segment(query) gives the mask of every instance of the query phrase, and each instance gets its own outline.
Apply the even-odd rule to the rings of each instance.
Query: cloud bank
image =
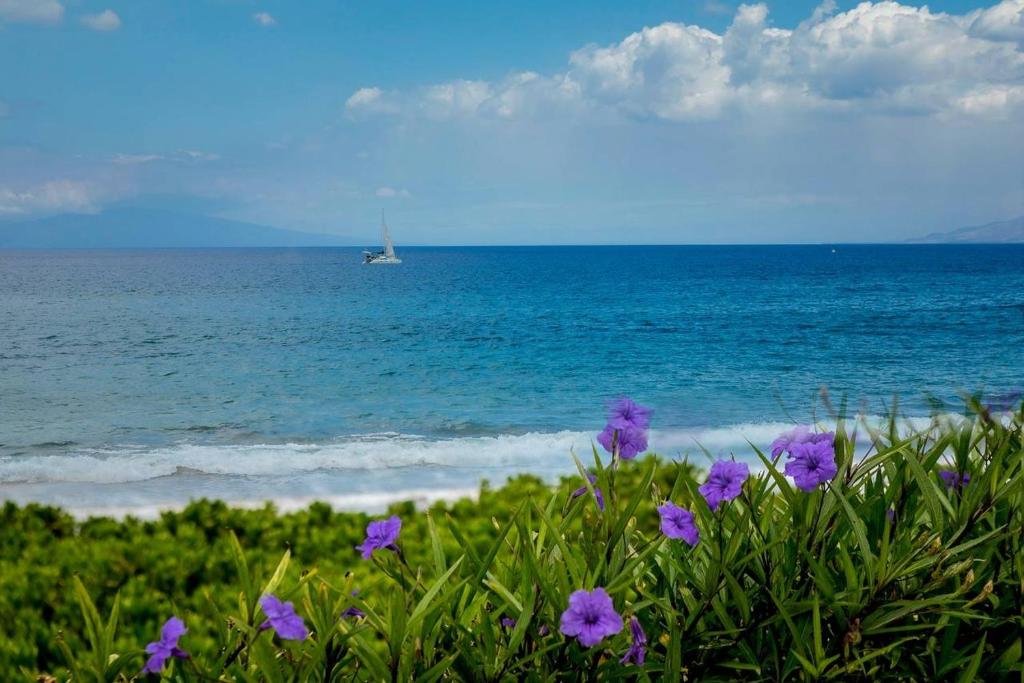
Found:
[[[1024,0],[1006,0],[992,7],[957,16],[892,2],[864,3],[838,14],[830,0],[794,29],[773,28],[766,4],[740,5],[728,29],[722,35],[698,26],[668,22],[632,33],[619,42],[607,46],[587,45],[573,52],[564,72],[546,75],[523,70],[497,82],[458,80],[423,87],[409,93],[388,93],[377,87],[363,87],[351,96],[345,106],[353,114],[400,114],[438,119],[475,116],[504,118],[591,114],[671,121],[717,120],[737,116],[758,116],[767,111],[820,112],[832,115],[969,116],[1004,118],[1019,112],[1024,104]]]

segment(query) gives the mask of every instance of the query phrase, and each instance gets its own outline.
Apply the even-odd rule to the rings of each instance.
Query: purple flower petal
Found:
[[[586,647],[591,647],[599,643],[606,637],[620,632],[623,626],[622,619],[616,611],[611,598],[603,588],[596,588],[592,591],[578,590],[570,595],[568,608],[561,614],[560,631],[565,635],[577,638],[580,643]]]
[[[683,540],[692,547],[699,543],[700,535],[691,512],[668,501],[657,508],[661,518],[660,530],[669,538]]]
[[[159,674],[164,667],[168,659],[172,657],[183,658],[188,658],[189,654],[179,647],[178,641],[187,631],[183,621],[175,616],[171,616],[162,627],[160,640],[147,644],[145,651],[151,655],[147,660],[142,670],[143,673]]]
[[[304,640],[309,634],[302,618],[296,614],[293,604],[289,602],[283,602],[271,594],[266,594],[260,600],[260,605],[268,618],[261,625],[260,629],[273,628],[277,635],[284,640]]]
[[[608,453],[616,453],[624,459],[632,459],[647,450],[648,446],[647,434],[644,429],[633,427],[616,428],[609,423],[597,437],[597,440]]]
[[[621,664],[633,663],[638,666],[643,666],[645,658],[645,647],[647,639],[637,618],[634,616],[630,618],[629,624],[632,638],[632,642],[626,653],[620,660]]]
[[[161,630],[161,642],[168,643],[172,642],[176,644],[182,635],[188,631],[183,622],[179,617],[171,616],[165,623]]]
[[[791,431],[781,435],[773,441],[770,447],[772,456],[776,458],[780,456],[783,452],[790,451],[793,446],[804,443],[817,443],[827,441],[830,443],[834,442],[834,433],[830,432],[818,433],[813,433],[810,425],[799,425]]]
[[[741,494],[743,482],[749,477],[749,469],[746,464],[729,461],[719,461],[712,465],[707,482],[699,487],[700,492],[708,503],[712,510],[717,510],[720,503],[734,499]]]
[[[396,542],[400,533],[402,522],[398,516],[392,516],[384,520],[376,520],[369,523],[366,530],[366,538],[361,546],[357,546],[357,550],[361,551],[363,559],[370,559],[374,551],[386,549],[397,550]]]
[[[959,490],[969,483],[971,478],[967,472],[961,473],[950,470],[940,470],[939,475],[948,490]]]
[[[640,405],[631,399],[624,397],[613,402],[610,408],[608,423],[613,429],[621,429],[636,428],[642,430],[648,430],[650,422],[650,417],[653,411],[649,408]]]
[[[342,618],[363,618],[367,615],[362,609],[352,606],[345,609],[342,613]],[[351,591],[350,596],[355,597],[360,593],[359,588]]]
[[[601,489],[594,486],[594,494],[598,508],[603,513],[605,509],[605,503]],[[585,485],[573,491],[570,498],[577,498],[585,494],[589,491]],[[596,484],[597,480],[597,476],[592,473],[588,473],[587,477],[592,485]]]
[[[785,474],[792,477],[797,487],[806,492],[814,491],[822,484],[829,482],[837,473],[834,449],[831,439],[818,439],[794,444],[789,449],[790,458],[785,465]]]

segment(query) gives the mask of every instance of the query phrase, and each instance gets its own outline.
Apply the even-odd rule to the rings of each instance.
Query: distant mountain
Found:
[[[374,242],[335,235],[307,233],[206,216],[139,208],[117,208],[94,214],[64,214],[23,222],[0,222],[0,248],[108,248],[195,247],[278,247],[362,245]]]
[[[985,224],[980,226],[964,227],[948,232],[934,233],[907,241],[917,243],[1024,243],[1024,215],[1013,219]]]

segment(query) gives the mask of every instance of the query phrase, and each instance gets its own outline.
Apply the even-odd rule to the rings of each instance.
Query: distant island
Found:
[[[136,207],[117,207],[93,214],[62,214],[25,221],[0,221],[0,249],[152,248],[273,247],[359,246],[377,245],[379,237],[357,237],[297,231],[203,215]],[[1016,218],[906,239],[905,243],[1024,243],[1024,215]]]
[[[948,232],[936,232],[922,237],[906,240],[912,243],[1019,243],[1024,242],[1024,215],[1010,220],[989,223],[984,225],[964,227]]]
[[[361,246],[374,243],[373,239],[360,239],[343,236],[302,232],[201,215],[143,208],[113,208],[94,214],[62,214],[28,221],[0,223],[0,248],[152,248]]]

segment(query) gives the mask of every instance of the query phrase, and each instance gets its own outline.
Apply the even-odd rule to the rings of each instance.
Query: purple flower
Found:
[[[259,601],[264,612],[268,617],[260,626],[261,631],[272,627],[279,637],[285,640],[304,640],[309,634],[302,618],[296,614],[293,604],[289,602],[282,603],[277,597],[271,594],[266,594]]]
[[[397,552],[398,548],[395,544],[400,533],[402,522],[398,516],[392,516],[385,520],[377,520],[369,523],[366,530],[366,538],[363,544],[355,549],[361,551],[363,559],[369,559],[375,550],[389,549]]]
[[[341,617],[344,618],[364,618],[367,614],[360,609],[354,606],[350,606],[343,611]],[[350,596],[354,597],[359,594],[359,589],[351,590]]]
[[[717,510],[720,503],[734,499],[741,494],[742,486],[749,475],[749,469],[746,464],[729,461],[718,461],[712,465],[707,482],[699,487],[700,492],[708,503],[712,510]]]
[[[948,490],[959,490],[969,483],[971,478],[969,474],[965,472],[961,474],[955,471],[949,470],[940,470],[939,474],[945,485]]]
[[[781,435],[773,441],[770,447],[772,456],[776,458],[786,451],[791,451],[793,446],[804,443],[817,443],[827,441],[831,444],[834,440],[834,432],[812,433],[810,425],[799,425],[790,431]]]
[[[542,624],[538,629],[538,634],[543,637],[549,634],[550,630],[546,624]]]
[[[514,629],[517,623],[515,619],[508,617],[501,617],[500,622],[501,626],[507,629]]]
[[[572,593],[569,598],[569,607],[561,614],[560,632],[571,637],[577,637],[582,646],[591,647],[599,643],[606,637],[620,632],[623,627],[622,619],[615,609],[611,598],[604,589],[599,587],[592,591],[578,590]]]
[[[830,481],[837,474],[834,449],[831,441],[819,440],[793,444],[789,449],[790,458],[785,465],[785,474],[793,477],[797,487],[806,492],[814,491],[819,485]]]
[[[896,513],[894,509],[890,507],[890,508],[887,509],[886,514],[887,517],[890,522],[894,522]]]
[[[608,423],[613,429],[622,429],[635,428],[646,431],[649,427],[650,417],[653,411],[649,408],[638,404],[630,398],[621,398],[611,404]]]
[[[171,656],[184,659],[190,656],[177,645],[181,636],[185,634],[187,630],[182,620],[175,616],[171,616],[162,626],[160,640],[148,644],[144,650],[151,655],[142,670],[143,673],[159,674]]]
[[[647,450],[648,444],[646,430],[636,427],[615,428],[609,423],[597,437],[597,441],[610,453],[616,453],[624,459],[632,459]]]
[[[637,618],[634,616],[630,618],[629,624],[632,637],[632,642],[626,653],[619,662],[623,665],[631,662],[638,666],[643,666],[645,657],[645,647],[647,639]]]
[[[667,501],[657,508],[661,518],[660,530],[668,537],[674,539],[681,539],[691,546],[697,545],[700,538],[699,530],[695,524],[692,512]]]
[[[594,494],[598,508],[602,513],[605,509],[605,503],[601,489],[594,486]],[[585,485],[572,492],[571,497],[574,499],[586,494],[589,491]],[[589,472],[587,476],[592,485],[596,484],[597,480],[597,476]]]

